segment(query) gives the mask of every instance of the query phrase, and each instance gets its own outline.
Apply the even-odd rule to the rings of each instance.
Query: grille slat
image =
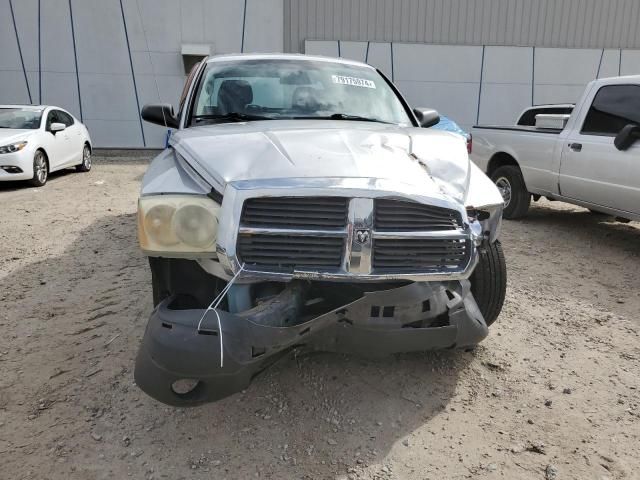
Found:
[[[273,235],[258,233],[260,234],[244,234],[240,237],[244,242],[246,238],[258,238],[262,247],[264,245],[279,248],[290,248],[298,245],[307,247],[315,243],[318,246],[326,246],[326,243],[322,243],[324,239],[310,236],[294,236],[283,234]],[[342,244],[342,239],[338,237],[325,237],[329,240],[338,240],[338,238]],[[283,247],[282,243],[286,238],[287,245]]]
[[[320,228],[345,228],[347,221],[348,199],[341,197],[262,197],[247,200],[244,205],[241,222],[243,226],[266,227],[271,226],[285,228],[315,229]]]
[[[449,251],[415,250],[408,252],[403,253],[401,252],[392,252],[391,249],[387,249],[387,253],[383,253],[378,249],[376,252],[377,258],[380,260],[385,259],[389,259],[402,258],[413,255],[418,255],[428,257],[441,257],[461,255],[465,253],[464,249],[457,251]]]
[[[241,233],[238,240],[238,257],[248,265],[275,271],[305,268],[338,269],[342,263],[344,237],[337,233],[335,237],[331,236],[318,237],[304,234],[304,230],[321,230],[325,232],[340,231],[345,229],[347,223],[348,199],[343,197],[264,197],[248,199],[244,204],[241,220],[241,226],[246,227],[299,230],[301,234],[287,233],[276,234],[254,233]]]
[[[377,199],[375,202],[375,211],[374,215],[375,227],[377,231],[431,231],[454,230],[458,229],[462,224],[462,220],[459,213],[455,210],[429,205],[406,201],[383,199]]]
[[[373,266],[376,271],[429,271],[442,269],[463,268],[469,262],[470,248],[468,240],[433,239],[415,238],[398,240],[392,239],[375,239],[373,247]]]
[[[241,234],[238,243],[239,254],[242,261],[249,265],[265,267],[272,269],[292,270],[294,268],[337,268],[341,265],[344,239],[340,237],[327,237],[321,238],[305,236],[254,234]]]
[[[469,261],[470,249],[467,240],[456,240],[448,238],[408,238],[394,239],[374,238],[373,247],[373,269],[378,272],[397,272],[444,271],[464,268]],[[411,232],[448,231],[457,232],[462,226],[462,219],[459,213],[455,210],[408,201],[383,199],[377,199],[375,203],[374,220],[375,230],[381,232]]]

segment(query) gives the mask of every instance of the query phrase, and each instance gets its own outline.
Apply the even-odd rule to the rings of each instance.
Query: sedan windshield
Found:
[[[396,124],[406,126],[412,123],[402,103],[383,77],[378,74],[375,69],[327,61],[265,59],[261,60],[210,62],[199,85],[190,125],[214,122],[284,119],[321,119],[367,121]]]
[[[39,110],[16,108],[0,108],[0,128],[15,129],[37,129],[40,127],[40,123],[42,112]]]

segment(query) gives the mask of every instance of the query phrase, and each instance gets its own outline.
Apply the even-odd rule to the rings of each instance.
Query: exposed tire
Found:
[[[82,157],[82,163],[76,166],[76,170],[79,172],[87,172],[91,170],[91,164],[92,166],[91,157],[91,149],[89,145],[85,144],[83,148]]]
[[[41,187],[45,185],[47,181],[49,172],[48,160],[45,154],[42,150],[37,150],[34,155],[33,166],[33,177],[29,181],[30,184],[35,187]]]
[[[507,274],[505,257],[499,240],[492,243],[485,242],[479,249],[479,262],[470,278],[471,290],[488,327],[494,323],[500,314],[505,298],[507,279]]]
[[[491,175],[491,179],[499,189],[505,202],[505,207],[503,211],[503,218],[510,219],[516,219],[524,217],[527,214],[531,200],[531,195],[527,190],[522,174],[518,166],[512,165],[506,165],[496,169]]]

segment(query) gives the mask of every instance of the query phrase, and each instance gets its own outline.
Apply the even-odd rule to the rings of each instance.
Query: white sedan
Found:
[[[73,166],[80,172],[90,171],[92,146],[88,130],[81,122],[68,112],[60,108],[51,106],[34,106],[0,105],[0,181],[27,180],[34,186],[44,186],[50,172]]]

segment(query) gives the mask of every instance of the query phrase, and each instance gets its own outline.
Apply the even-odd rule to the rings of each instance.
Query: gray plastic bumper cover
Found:
[[[249,317],[220,310],[208,312],[199,332],[197,326],[204,310],[170,310],[171,297],[158,305],[151,315],[137,357],[134,375],[137,385],[150,396],[166,404],[177,406],[192,406],[221,399],[247,388],[253,377],[271,363],[294,348],[303,346],[307,349],[379,356],[396,353],[458,347],[474,346],[487,336],[488,329],[471,293],[468,281],[447,284],[413,283],[396,289],[367,293],[356,301],[298,325],[286,327],[276,327],[256,323]],[[439,309],[447,312],[449,325],[421,328],[406,328],[407,324],[392,318],[374,323],[370,317],[371,307],[379,305],[397,305],[400,317],[413,315],[408,307],[403,310],[403,305],[421,305],[428,299],[435,315]],[[185,393],[178,393],[173,387],[175,381],[190,379],[195,387]]]

